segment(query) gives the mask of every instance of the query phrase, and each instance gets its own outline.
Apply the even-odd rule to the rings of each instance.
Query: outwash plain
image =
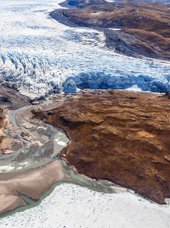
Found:
[[[127,1],[114,2],[99,0],[70,1],[38,0],[34,2],[21,0],[0,2],[1,23],[0,34],[0,174],[0,227],[33,227],[38,228],[69,227],[97,228],[122,227],[159,227],[163,228],[170,227],[170,208],[169,204],[170,194],[170,96],[170,4],[166,3]]]

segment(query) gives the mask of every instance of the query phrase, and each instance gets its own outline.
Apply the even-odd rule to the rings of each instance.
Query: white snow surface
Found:
[[[137,92],[141,92],[142,91],[137,85],[133,85],[133,86],[125,90]]]
[[[130,193],[108,194],[96,192],[79,186],[68,184],[63,184],[56,187],[52,193],[47,197],[36,207],[15,214],[9,217],[4,218],[0,220],[0,227],[3,228],[41,228],[60,228],[58,227],[67,228],[166,228],[170,227],[170,206],[161,206],[150,202],[136,195]]]
[[[15,167],[11,166],[11,164],[4,166],[0,166],[0,173],[3,173],[5,171],[3,170],[9,171],[14,170]]]
[[[57,4],[63,0],[37,0],[33,1],[29,0],[0,0],[0,84],[10,85],[19,90],[23,94],[27,95],[32,98],[38,97],[42,97],[54,92],[75,92],[79,89],[88,88],[116,88],[125,89],[136,85],[143,90],[149,90],[157,92],[165,92],[170,90],[170,63],[166,61],[137,59],[117,54],[105,48],[105,37],[103,33],[93,29],[83,28],[71,28],[61,24],[49,16],[49,12],[57,8],[62,8]]]
[[[57,141],[57,144],[62,146],[66,146],[67,144],[65,142],[61,141]]]

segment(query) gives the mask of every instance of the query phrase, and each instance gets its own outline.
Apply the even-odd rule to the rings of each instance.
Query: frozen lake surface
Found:
[[[49,17],[49,12],[60,7],[58,4],[61,0],[39,0],[32,1],[22,0],[18,1],[14,0],[9,1],[0,0],[0,13],[1,17],[0,36],[0,82],[4,84],[9,84],[19,89],[20,92],[33,98],[47,95],[54,92],[76,92],[77,88],[127,88],[136,85],[143,90],[148,90],[162,92],[170,91],[170,65],[168,62],[137,59],[116,54],[112,51],[107,50],[104,43],[105,37],[103,33],[96,30],[83,28],[71,28],[61,24]]]
[[[15,228],[60,228],[58,227],[67,228],[138,228],[166,228],[170,227],[170,207],[160,206],[149,202],[135,195],[129,193],[109,194],[95,192],[85,188],[69,184],[63,184],[56,187],[53,192],[36,207],[30,209],[13,215],[0,220],[0,227],[5,228],[10,227]]]

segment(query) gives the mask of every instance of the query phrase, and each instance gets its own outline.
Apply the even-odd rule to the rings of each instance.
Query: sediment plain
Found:
[[[0,158],[1,162],[0,171],[0,199],[1,203],[0,208],[0,217],[19,207],[29,205],[29,199],[33,202],[38,201],[42,195],[50,189],[54,183],[61,181],[75,181],[63,172],[63,165],[61,161],[55,159],[54,146],[52,140],[51,135],[56,134],[57,131],[47,126],[44,126],[39,120],[30,122],[32,116],[30,98],[21,95],[13,89],[2,86],[0,86],[0,102],[1,100],[0,127],[1,138],[0,145]],[[20,111],[16,112],[14,110],[14,121],[11,123],[10,114],[12,109]],[[49,140],[44,140],[41,136],[46,136]],[[23,199],[22,195],[24,195],[28,200]],[[23,106],[27,107],[22,110]],[[35,134],[39,131],[39,135]],[[38,102],[39,105],[42,102]]]

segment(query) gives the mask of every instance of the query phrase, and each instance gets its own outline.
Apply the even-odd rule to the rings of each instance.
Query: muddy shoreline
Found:
[[[129,185],[127,180],[133,180],[122,174],[118,175],[116,180],[111,178],[113,175],[112,169],[103,172],[105,168],[101,166],[100,162],[105,160],[106,156],[101,154],[95,154],[95,148],[102,151],[107,153],[115,150],[109,140],[114,141],[114,135],[118,129],[110,132],[100,132],[111,128],[108,126],[99,126],[103,123],[104,114],[102,110],[112,110],[108,102],[113,102],[112,106],[117,109],[116,113],[114,117],[120,120],[115,123],[122,125],[122,120],[128,119],[130,123],[134,117],[133,112],[137,113],[136,104],[144,106],[149,102],[147,111],[144,107],[144,113],[140,110],[139,117],[142,115],[143,120],[150,117],[148,116],[149,106],[158,111],[158,103],[161,102],[161,108],[166,105],[165,109],[169,110],[169,94],[166,95],[147,92],[134,92],[118,90],[84,90],[74,94],[61,94],[50,96],[51,102],[42,106],[40,101],[30,108],[24,109],[18,112],[15,117],[17,127],[24,126],[33,132],[36,130],[29,125],[41,126],[41,132],[45,126],[45,122],[56,127],[63,130],[70,140],[68,146],[61,151],[60,155],[54,157],[55,160],[41,167],[22,172],[22,168],[15,173],[0,173],[1,205],[0,212],[1,216],[19,207],[29,205],[20,195],[23,195],[36,202],[43,195],[57,182],[69,182],[78,184],[106,192],[114,192],[129,191],[133,190],[137,193],[157,203],[164,204],[169,192],[169,181],[167,176],[169,160],[169,150],[165,153],[163,158],[153,156],[152,158],[146,154],[141,160],[134,154],[129,153],[126,163],[121,157],[117,157],[112,163],[120,161],[119,166],[127,164],[126,171],[133,165],[129,165],[130,157],[134,158],[134,181],[136,174],[137,188]],[[139,129],[138,145],[143,140],[146,150],[148,139],[155,147],[157,142],[152,142],[152,128],[149,132],[143,129]],[[137,164],[149,164],[144,168],[145,172],[148,168],[152,170],[153,165],[161,164],[161,169],[164,174],[157,171],[152,182],[153,176],[148,174],[145,176],[142,169],[138,170]],[[97,131],[88,138],[88,131],[93,126]],[[124,114],[120,119],[119,108],[115,106],[119,103]],[[29,143],[37,143],[37,140],[43,144],[39,138],[32,138]],[[129,103],[131,107],[130,113],[133,117],[132,119],[127,112]],[[162,119],[157,126],[154,131],[164,122],[162,117]],[[169,147],[165,138],[161,145],[165,145]],[[21,132],[14,128],[13,131],[21,135]],[[27,141],[31,135],[23,135]],[[44,156],[51,156],[53,149],[51,151]],[[98,142],[102,143],[102,150],[98,146]],[[0,156],[4,159],[13,155]],[[155,191],[155,187],[160,190],[158,195]],[[118,170],[115,165],[115,177]],[[146,181],[140,183],[141,177]],[[125,132],[131,130],[125,127]],[[158,135],[163,131],[160,128]],[[16,161],[21,162],[18,156]],[[110,162],[108,153],[108,166]],[[108,142],[112,148],[108,148]],[[98,113],[96,117],[95,108]],[[170,124],[166,122],[167,128]],[[39,158],[43,160],[44,155]],[[85,107],[84,111],[80,106]],[[165,131],[165,124],[162,125]],[[139,120],[135,120],[137,125]],[[28,150],[28,155],[32,156]],[[137,134],[138,130],[133,131]],[[92,164],[93,169],[89,168]],[[81,129],[84,132],[82,136]],[[135,141],[132,141],[135,147]],[[149,186],[147,180],[151,183]],[[107,118],[111,115],[108,113]],[[127,177],[125,180],[122,176]],[[127,110],[123,111],[124,107]],[[75,143],[75,140],[80,143]],[[164,116],[166,114],[164,109]],[[150,190],[148,191],[145,186]],[[117,137],[116,141],[119,141]],[[76,153],[76,158],[74,152]]]
[[[51,140],[49,141],[53,134],[56,134],[57,130],[45,126],[39,121],[31,121],[31,105],[30,99],[21,95],[16,91],[7,87],[1,86],[0,97],[0,103],[3,110],[3,121],[1,127],[3,134],[3,138],[0,147],[1,154],[0,159],[1,166],[0,167],[1,171],[0,176],[0,187],[1,191],[0,198],[1,200],[0,215],[3,216],[17,208],[28,205],[28,201],[21,196],[23,195],[31,199],[35,202],[52,187],[54,183],[63,181],[64,182],[77,182],[63,172],[63,165],[62,161],[56,160],[54,154],[54,147]],[[35,160],[35,165],[29,166],[29,159]],[[39,134],[39,138],[34,135],[35,129]],[[38,163],[38,166],[43,166],[36,169],[36,159]],[[38,102],[34,102],[35,104],[39,104],[43,103],[43,100]],[[41,149],[42,153],[36,155],[37,151]],[[30,170],[23,172],[26,168]],[[8,121],[5,124],[5,117]],[[15,169],[15,173],[10,171]],[[49,156],[53,156],[51,160]],[[24,106],[27,108],[20,108]],[[45,142],[48,138],[50,139],[46,142]],[[40,137],[44,135],[44,138]],[[20,110],[16,112],[15,110]],[[12,113],[11,110],[14,110]]]
[[[43,110],[43,111],[58,107],[63,104],[65,99],[72,96],[72,94],[64,95],[59,94],[52,98],[53,101],[45,101],[34,102],[35,106],[28,106],[12,111],[12,112],[4,106],[4,110],[9,116],[9,122],[5,132],[5,138],[0,146],[3,151],[0,157],[0,193],[1,204],[0,211],[0,216],[2,217],[9,214],[9,213],[17,208],[23,207],[23,211],[30,202],[35,204],[45,193],[51,189],[54,184],[67,182],[81,185],[106,192],[112,192],[127,191],[129,190],[119,188],[110,182],[105,181],[103,182],[99,182],[88,177],[76,173],[74,167],[68,165],[64,160],[60,160],[57,154],[65,146],[64,142],[63,133],[58,129],[44,123],[40,120],[33,118],[32,110]],[[28,163],[32,158],[32,163]],[[15,103],[15,107],[17,107],[17,103]],[[12,104],[9,108],[13,108]],[[57,137],[52,136],[57,134]],[[44,106],[40,104],[43,102]],[[16,146],[16,139],[18,143]],[[11,94],[15,93],[14,90]],[[55,150],[57,145],[57,151]],[[10,97],[8,97],[9,101]]]

